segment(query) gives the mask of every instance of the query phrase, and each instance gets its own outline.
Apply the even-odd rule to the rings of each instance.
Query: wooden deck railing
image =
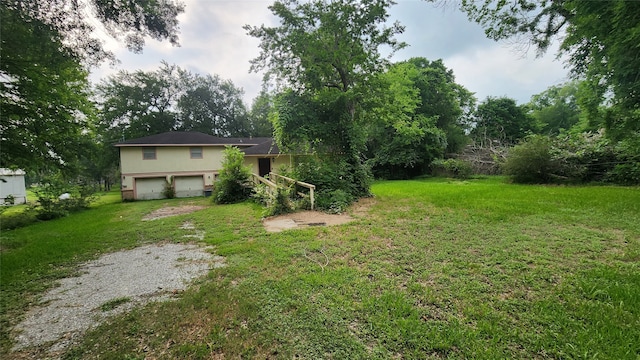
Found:
[[[268,187],[271,192],[274,192],[278,186],[286,186],[281,183],[287,183],[286,188],[293,184],[310,190],[308,195],[304,193],[295,191],[298,195],[304,197],[309,196],[311,210],[315,209],[314,208],[315,202],[315,198],[314,194],[315,190],[315,185],[299,181],[276,173],[270,172],[269,175],[269,180],[256,174],[252,174],[252,179],[255,184],[263,183]]]
[[[277,188],[277,184],[269,180],[254,173],[252,173],[252,179],[253,183],[257,185],[261,183],[265,184],[270,190],[271,191],[275,190]]]

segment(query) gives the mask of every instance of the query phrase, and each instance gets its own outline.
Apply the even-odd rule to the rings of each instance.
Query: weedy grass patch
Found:
[[[226,257],[227,266],[212,271],[173,302],[150,304],[114,318],[85,335],[82,343],[66,352],[65,359],[143,357],[173,359],[224,358],[338,358],[363,359],[414,358],[554,358],[637,359],[640,354],[640,208],[640,188],[597,186],[524,186],[504,183],[502,178],[461,180],[435,179],[375,183],[372,190],[376,197],[367,213],[351,223],[333,227],[314,227],[267,234],[260,224],[261,209],[254,204],[212,205],[195,213],[140,223],[142,216],[165,203],[175,205],[187,200],[156,201],[106,205],[62,219],[4,233],[21,245],[2,253],[3,299],[13,305],[3,309],[3,322],[11,324],[7,314],[20,314],[28,305],[19,294],[35,297],[59,277],[71,272],[75,263],[104,252],[148,242],[181,241],[179,226],[186,220],[205,233],[204,242],[214,246],[216,254]],[[5,291],[5,258],[10,259],[9,280]],[[22,255],[41,252],[39,261],[30,262]],[[3,329],[3,351],[8,350],[9,338]]]

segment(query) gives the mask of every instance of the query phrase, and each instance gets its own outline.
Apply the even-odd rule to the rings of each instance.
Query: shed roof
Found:
[[[0,176],[22,176],[26,175],[26,172],[24,170],[18,169],[17,170],[13,170],[6,168],[0,168]]]

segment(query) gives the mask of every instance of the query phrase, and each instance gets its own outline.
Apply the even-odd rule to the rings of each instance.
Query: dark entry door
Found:
[[[263,177],[271,172],[271,159],[269,158],[262,158],[258,159],[259,172],[259,176]]]

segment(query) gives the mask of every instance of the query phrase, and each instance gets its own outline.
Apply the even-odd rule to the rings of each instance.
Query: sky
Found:
[[[455,7],[455,0],[446,2],[447,6],[436,6],[423,0],[397,0],[397,4],[389,9],[390,22],[398,21],[405,26],[405,32],[397,36],[398,40],[406,42],[409,46],[393,55],[391,60],[395,62],[415,57],[424,57],[430,60],[442,59],[445,65],[454,72],[456,82],[464,86],[481,101],[490,96],[498,97],[505,96],[515,99],[520,104],[528,102],[531,96],[568,80],[566,68],[563,59],[556,59],[556,47],[552,47],[543,57],[536,57],[535,48],[527,51],[511,43],[494,41],[486,38],[481,27],[469,21],[466,16]],[[160,42],[148,39],[142,54],[131,53],[123,45],[113,41],[107,41],[105,47],[115,53],[120,62],[114,66],[106,63],[92,71],[91,78],[95,83],[120,70],[133,71],[139,70],[150,71],[158,69],[162,61],[177,65],[193,73],[218,75],[222,78],[230,80],[245,91],[245,104],[249,107],[262,88],[262,74],[249,73],[250,60],[259,55],[259,41],[247,35],[242,27],[247,24],[254,26],[262,25],[275,26],[278,20],[268,8],[272,0],[181,0],[186,6],[185,12],[179,16],[180,26],[180,47],[172,46],[168,41]]]

